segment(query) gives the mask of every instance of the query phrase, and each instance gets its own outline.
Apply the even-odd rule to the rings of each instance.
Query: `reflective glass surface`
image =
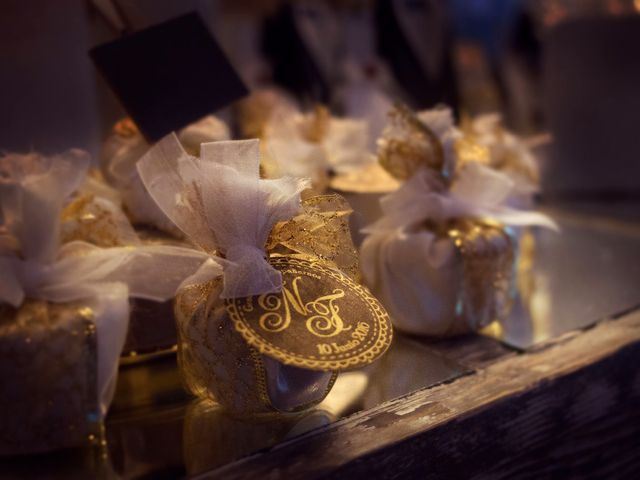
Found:
[[[0,471],[9,478],[39,478],[43,475],[64,478],[101,475],[106,478],[175,478],[210,470],[332,422],[356,412],[426,387],[450,380],[470,370],[436,353],[415,340],[396,335],[392,346],[384,357],[364,370],[342,373],[324,401],[312,410],[298,414],[232,417],[213,402],[188,398],[182,389],[175,362],[175,354],[170,353],[150,360],[121,367],[118,390],[105,430],[106,443],[100,448],[62,452],[46,455],[0,460]]]
[[[517,281],[518,294],[510,317],[500,324],[494,323],[484,332],[518,348],[526,348],[572,330],[586,327],[607,318],[614,317],[640,305],[640,224],[635,221],[640,218],[640,209],[634,210],[629,204],[620,207],[584,203],[572,206],[571,213],[564,209],[555,209],[548,212],[558,221],[560,232],[540,229],[522,232],[520,236],[520,262]]]
[[[299,414],[232,417],[210,401],[187,399],[183,402],[128,412],[124,407],[112,414],[107,424],[107,438],[109,458],[113,471],[128,478],[164,474],[193,474],[214,468],[332,422],[363,409],[370,408],[383,402],[432,385],[449,380],[469,370],[433,352],[416,341],[397,335],[393,345],[387,355],[365,370],[344,373],[339,376],[332,390],[323,402],[310,411]],[[173,383],[167,379],[166,384]]]

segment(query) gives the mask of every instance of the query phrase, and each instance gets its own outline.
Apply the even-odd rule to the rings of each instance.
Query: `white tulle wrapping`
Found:
[[[15,237],[21,249],[22,255],[26,258],[44,262],[51,260],[56,254],[60,229],[58,215],[66,198],[82,184],[89,166],[89,155],[79,150],[71,150],[60,155],[49,157],[41,157],[35,154],[23,155],[10,154],[1,158],[0,169],[0,204],[3,229]]]
[[[420,169],[396,191],[384,197],[381,201],[383,216],[380,220],[365,229],[367,233],[386,232],[396,229],[415,225],[428,219],[440,223],[448,219],[465,218],[490,218],[507,225],[521,226],[528,225],[537,225],[549,228],[557,228],[555,222],[548,216],[537,212],[518,210],[504,204],[513,186],[513,182],[505,175],[479,164],[468,164],[463,167],[450,189],[446,189],[443,183],[433,172],[426,168]]]
[[[432,233],[426,230],[400,228],[388,232],[372,234],[366,238],[361,248],[361,262],[366,283],[374,294],[380,299],[391,316],[394,326],[408,333],[438,336],[464,329],[453,324],[465,320],[455,317],[455,307],[462,276],[462,266],[452,241],[447,238],[439,239]],[[469,330],[475,330],[475,325],[469,325]]]
[[[330,118],[327,129],[317,143],[305,138],[302,124],[310,120],[309,114],[304,115],[290,107],[282,107],[275,110],[266,124],[264,137],[268,151],[272,153],[277,162],[276,175],[288,175],[296,177],[308,177],[316,181],[327,172],[346,173],[356,170],[374,162],[374,158],[369,151],[369,140],[368,125],[366,121],[354,119]]]
[[[122,200],[134,222],[144,223],[153,226],[169,233],[175,234],[176,230],[173,224],[150,197],[137,173],[136,162],[150,147],[139,132],[128,136],[114,134],[104,144],[102,154],[107,179],[121,192]],[[201,143],[228,139],[230,135],[229,129],[225,123],[214,117],[208,116],[182,129],[178,134],[179,140],[191,151],[197,151]]]
[[[129,313],[129,296],[161,301],[172,298],[181,282],[201,265],[207,257],[191,250],[178,247],[162,246],[127,247],[102,249],[82,242],[72,242],[60,248],[60,259],[50,264],[21,260],[15,257],[0,257],[0,269],[3,273],[3,281],[0,287],[0,301],[19,307],[25,297],[60,303],[82,300],[92,307],[97,333],[98,357],[97,391],[102,414],[105,414],[111,401],[117,373],[118,360],[127,332]],[[218,266],[218,275],[222,269]]]
[[[186,154],[175,135],[171,134],[159,141],[138,163],[139,174],[150,194],[162,210],[191,241],[214,258],[216,252],[225,255],[222,298],[244,297],[280,291],[282,284],[281,276],[265,259],[264,246],[274,223],[294,217],[300,209],[300,192],[308,182],[287,177],[273,180],[263,180],[259,178],[260,149],[258,140],[225,141],[202,144],[200,160]],[[217,276],[200,271],[186,283],[201,283]]]
[[[471,123],[470,129],[477,143],[488,148],[493,165],[500,165],[500,171],[509,177],[513,182],[513,188],[507,200],[508,205],[518,208],[531,208],[533,203],[533,197],[539,190],[539,170],[534,156],[527,144],[517,136],[503,128],[501,115],[497,113],[491,113],[478,116]]]
[[[302,116],[295,111],[281,107],[271,115],[265,126],[264,141],[269,155],[273,157],[274,164],[269,166],[268,171],[269,175],[274,177],[285,175],[301,178],[311,178],[315,184],[321,180],[328,163],[321,145],[307,141],[301,136],[299,122]]]
[[[129,313],[128,296],[135,296],[161,301],[171,298],[184,278],[192,274],[208,257],[198,252],[178,247],[160,246],[143,247],[139,246],[102,249],[77,240],[59,247],[60,225],[60,213],[65,199],[81,185],[89,164],[88,156],[74,151],[51,158],[40,157],[30,163],[31,171],[20,172],[11,158],[1,158],[0,201],[2,208],[2,231],[4,239],[13,238],[13,242],[0,242],[0,270],[2,277],[0,284],[0,302],[19,308],[26,297],[58,303],[82,301],[91,307],[97,332],[98,368],[96,385],[101,414],[106,414],[114,390],[118,361],[127,330]]]

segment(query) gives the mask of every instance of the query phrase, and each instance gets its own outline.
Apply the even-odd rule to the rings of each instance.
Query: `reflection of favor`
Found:
[[[189,406],[184,422],[183,442],[185,465],[188,474],[192,475],[216,468],[254,452],[274,445],[284,440],[297,425],[306,423],[305,428],[327,424],[331,419],[326,413],[314,411],[308,413],[284,415],[270,415],[257,417],[241,418],[231,416],[220,405],[208,400],[196,400]]]
[[[326,396],[335,381],[337,369],[354,368],[373,361],[385,351],[391,339],[388,318],[375,299],[353,280],[358,274],[357,254],[351,242],[347,222],[349,211],[343,200],[335,196],[308,198],[301,207],[299,193],[306,183],[289,178],[266,180],[259,179],[259,145],[257,141],[220,142],[201,145],[202,159],[197,159],[184,152],[175,138],[170,136],[164,139],[141,160],[139,167],[143,181],[161,208],[190,238],[192,242],[210,255],[212,265],[207,265],[183,286],[175,300],[179,337],[179,361],[186,385],[193,394],[215,400],[236,413],[264,413],[276,411],[296,411],[318,403]]]

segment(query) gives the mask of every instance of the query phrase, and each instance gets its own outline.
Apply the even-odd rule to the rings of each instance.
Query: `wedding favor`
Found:
[[[235,103],[235,107],[236,119],[241,137],[246,139],[251,138],[263,138],[265,134],[265,128],[274,112],[279,111],[293,111],[297,108],[296,101],[285,92],[276,88],[264,88],[251,92],[253,93]]]
[[[357,368],[372,362],[384,353],[391,340],[391,327],[384,309],[356,280],[358,269],[357,253],[351,242],[347,222],[350,211],[345,201],[336,196],[311,197],[301,203],[300,194],[308,182],[290,177],[264,180],[259,177],[260,149],[258,140],[216,142],[202,144],[199,160],[186,153],[174,134],[158,142],[138,163],[139,176],[158,205],[199,249],[207,253],[214,263],[223,265],[223,272],[206,262],[178,293],[175,307],[179,336],[178,359],[186,386],[194,395],[213,399],[235,414],[299,411],[320,402],[330,390],[339,371]]]
[[[52,157],[36,155],[9,155],[0,157],[0,368],[0,454],[31,453],[82,445],[99,438],[100,426],[113,396],[119,357],[127,331],[130,295],[160,301],[172,297],[180,282],[197,269],[206,258],[191,250],[173,247],[152,247],[134,246],[105,248],[74,238],[76,227],[60,218],[65,202],[81,185],[89,165],[88,155],[76,150]]]
[[[482,143],[455,127],[451,111],[443,108],[414,114],[403,106],[392,112],[390,123],[379,140],[378,158],[382,166],[403,183],[399,189],[380,200],[383,217],[365,229],[367,236],[361,247],[362,272],[366,283],[387,308],[396,327],[409,333],[441,336],[458,334],[477,330],[508,313],[513,293],[513,278],[517,244],[510,228],[514,226],[539,225],[553,227],[553,222],[542,214],[513,208],[509,203],[522,192],[512,178],[494,165],[503,161],[496,158],[498,145],[492,142]]]
[[[303,113],[294,108],[282,107],[274,110],[265,126],[263,135],[265,156],[263,163],[266,176],[270,178],[286,175],[311,178],[313,189],[320,194],[327,188],[330,175],[345,173],[362,168],[375,160],[368,150],[368,126],[367,121],[334,117],[326,107],[318,105],[311,112]]]

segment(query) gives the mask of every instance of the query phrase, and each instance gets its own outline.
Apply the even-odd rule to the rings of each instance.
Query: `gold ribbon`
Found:
[[[348,220],[352,210],[347,201],[339,195],[322,195],[308,198],[302,201],[303,213],[287,221],[276,224],[272,230],[265,249],[272,254],[286,254],[287,249],[308,259],[320,261],[338,269],[358,282],[360,273],[358,254],[351,237]]]
[[[398,105],[390,114],[391,128],[398,132],[391,135],[384,135],[378,141],[378,159],[381,165],[394,177],[400,180],[407,180],[423,165],[442,173],[444,165],[444,156],[442,144],[434,132],[426,125],[407,107],[403,105]]]
[[[476,329],[487,325],[493,321],[501,319],[508,313],[512,301],[511,288],[514,271],[514,245],[513,240],[501,225],[490,221],[455,220],[447,231],[447,236],[451,238],[462,259],[463,266],[462,285],[458,300],[459,304],[455,315],[464,317],[467,324],[474,324]]]

